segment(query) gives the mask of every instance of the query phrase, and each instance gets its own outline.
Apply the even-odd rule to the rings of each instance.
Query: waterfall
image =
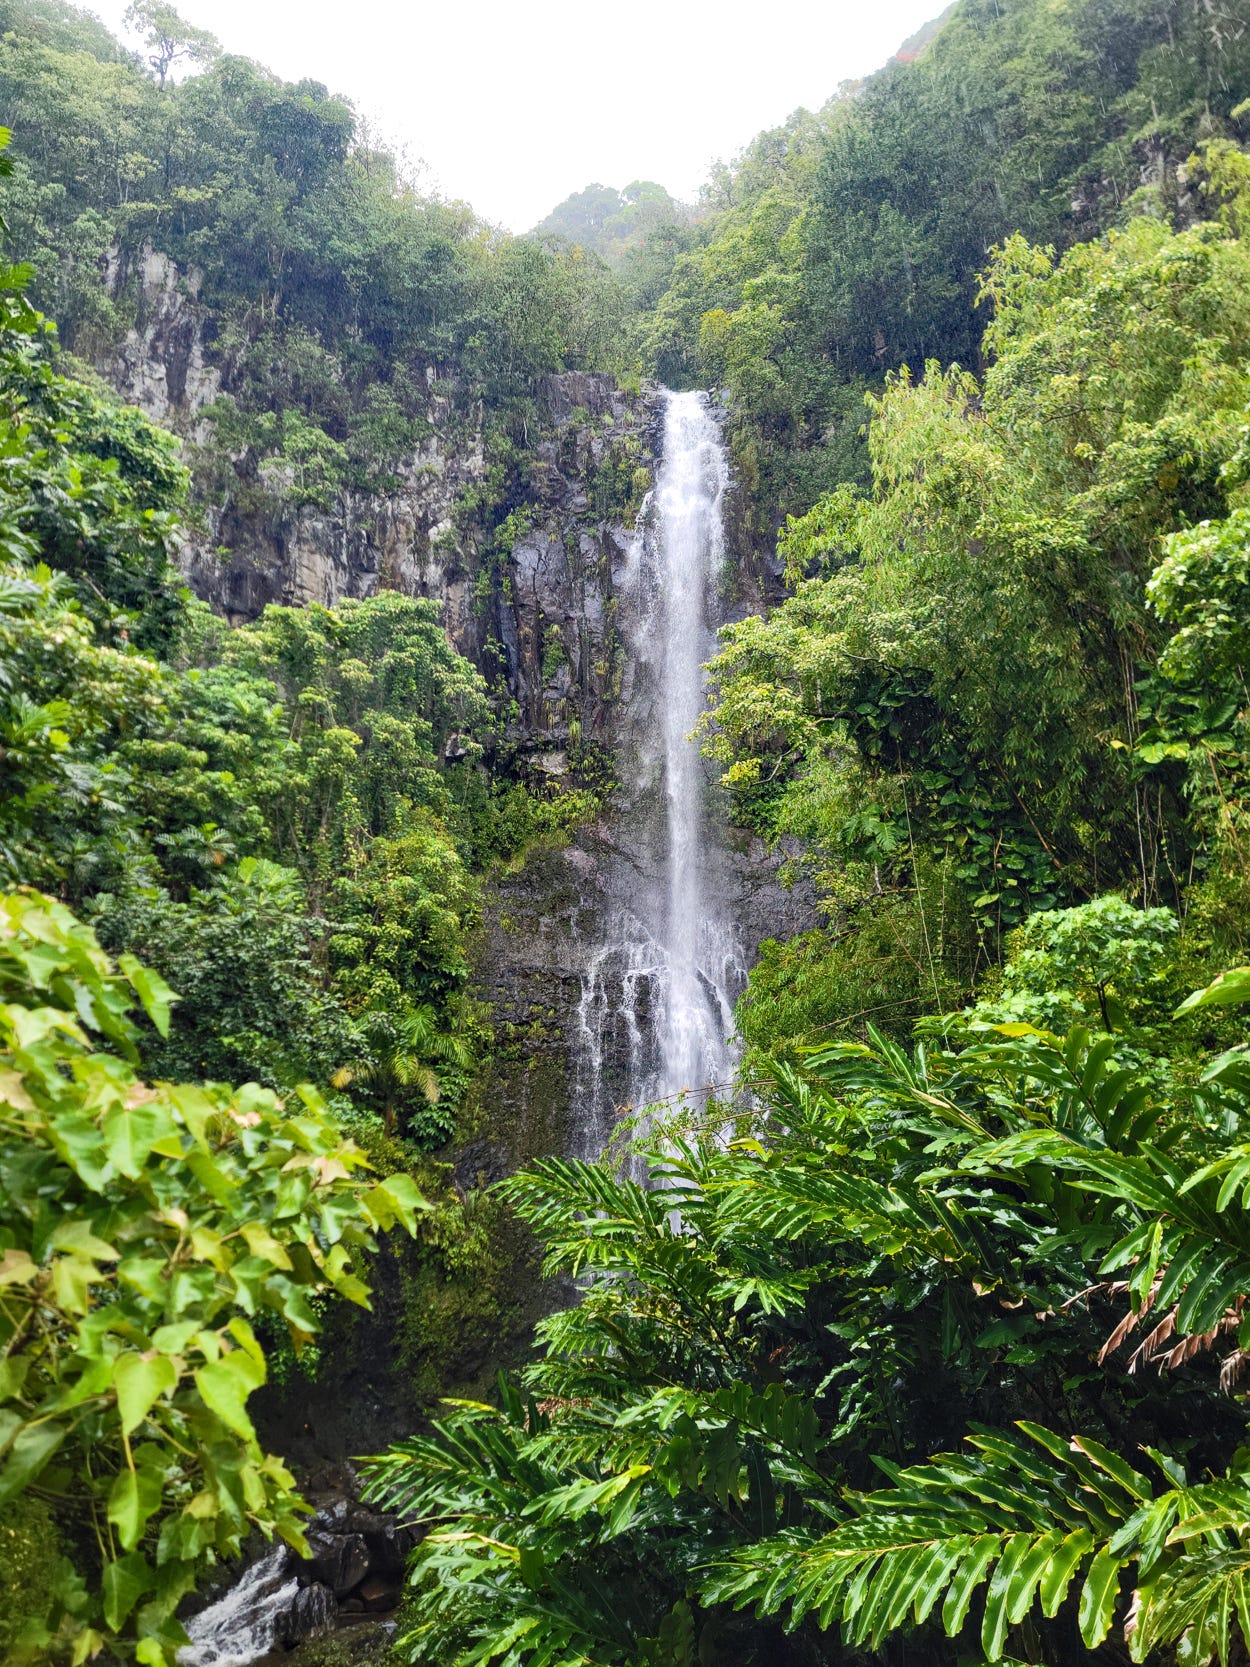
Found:
[[[718,421],[705,393],[669,393],[664,396],[661,459],[654,490],[642,515],[623,589],[624,632],[643,687],[624,729],[631,738],[620,761],[623,805],[618,827],[613,906],[603,938],[587,959],[578,1014],[582,1061],[576,1090],[582,1110],[580,1142],[584,1156],[599,1152],[621,1107],[641,1108],[684,1096],[697,1103],[730,1081],[734,1062],[730,1045],[733,1005],[745,979],[744,956],[732,918],[713,776],[691,735],[705,707],[705,664],[715,650],[724,544],[722,509],[730,472]]]
[[[288,1548],[280,1543],[250,1567],[221,1597],[186,1623],[191,1644],[178,1651],[179,1667],[246,1667],[279,1643],[281,1625],[299,1594],[299,1584],[291,1566],[294,1560]]]

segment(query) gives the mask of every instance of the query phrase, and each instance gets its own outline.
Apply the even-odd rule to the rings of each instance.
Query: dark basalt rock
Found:
[[[334,1593],[327,1585],[313,1584],[299,1588],[290,1608],[280,1621],[276,1629],[276,1640],[289,1647],[309,1639],[323,1637],[334,1631],[338,1609]]]
[[[329,1587],[337,1597],[345,1596],[363,1581],[371,1568],[370,1550],[362,1536],[354,1533],[339,1535],[319,1528],[310,1531],[307,1537],[313,1554],[311,1561],[302,1565],[297,1572],[302,1585],[321,1583]]]

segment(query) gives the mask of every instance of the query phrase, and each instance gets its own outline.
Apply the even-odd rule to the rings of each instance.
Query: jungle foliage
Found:
[[[803,839],[828,895],[833,932],[808,944],[804,1016],[767,1006],[782,951],[767,960],[743,1020],[752,1043],[775,1046],[807,1028],[823,972],[826,1025],[860,1011],[905,1038],[917,1011],[947,1004],[1000,960],[1005,936],[1033,913],[1118,891],[1188,918],[1191,941],[1241,954],[1236,898],[1244,897],[1245,659],[1238,621],[1244,606],[1248,254],[1234,195],[1222,218],[1177,233],[1147,218],[1060,257],[1012,237],[984,275],[989,366],[982,378],[932,362],[920,380],[900,371],[868,405],[871,485],[841,487],[787,527],[782,542],[795,592],[768,617],[729,627],[713,671],[717,686],[710,743],[748,819]],[[1228,153],[1214,146],[1191,165],[1218,204],[1230,179]],[[860,964],[876,941],[886,976],[869,987]]]
[[[881,1034],[813,1050],[756,1078],[759,1110],[672,1118],[641,1145],[649,1187],[609,1163],[542,1162],[506,1185],[515,1206],[548,1245],[548,1267],[580,1282],[581,1301],[542,1325],[542,1354],[496,1407],[458,1403],[433,1430],[373,1462],[371,1493],[429,1529],[414,1558],[412,1626],[398,1648],[414,1663],[833,1663],[875,1654],[897,1632],[919,1659],[1078,1663],[1120,1630],[1132,1660],[1230,1661],[1250,1628],[1245,1589],[1244,1305],[1249,1291],[1245,1135],[1249,1082],[1244,1044],[1220,1051],[1210,1013],[1250,995],[1244,968],[1181,1003],[1174,1029],[1159,972],[1172,916],[1141,931],[1124,905],[1099,921],[1081,909],[1049,917],[1051,967],[1038,968],[1044,930],[1019,952],[1016,986],[1084,985],[1080,933],[1110,950],[1136,1029],[1104,1031],[1098,1007],[1064,1034],[976,1008],[905,1050]]]
[[[845,87],[816,115],[800,110],[781,128],[759,135],[734,163],[714,172],[691,247],[676,254],[670,284],[644,325],[644,359],[672,385],[723,383],[733,397],[736,462],[758,505],[761,532],[788,513],[801,514],[838,481],[863,476],[861,391],[906,364],[917,373],[930,358],[978,372],[983,366],[980,276],[992,248],[1014,233],[1062,249],[1108,229],[1133,211],[1169,218],[1194,212],[1191,189],[1177,169],[1198,141],[1241,131],[1237,107],[1250,85],[1250,33],[1244,0],[1077,0],[1057,7],[1042,0],[963,0],[929,39],[917,41],[863,85]]]
[[[437,1667],[818,1667],[877,1658],[1068,1667],[1088,1658],[1234,1667],[1250,1649],[1245,1383],[1250,1351],[1250,1067],[1247,1062],[1250,565],[1250,168],[1238,144],[1250,74],[1244,0],[965,0],[901,62],[754,143],[685,224],[655,197],[573,199],[543,238],[508,239],[420,190],[325,87],[283,84],[146,2],[147,63],[58,0],[0,0],[0,97],[24,147],[3,169],[23,266],[0,270],[0,1294],[0,1575],[24,1596],[0,1621],[0,1649],[16,1660],[173,1662],[180,1597],[253,1529],[299,1541],[303,1508],[288,1470],[260,1444],[246,1406],[280,1351],[308,1358],[329,1295],[362,1304],[377,1230],[416,1233],[421,1299],[453,1268],[478,1301],[403,1318],[416,1337],[490,1319],[506,1203],[580,1299],[545,1320],[531,1365],[371,1463],[371,1496],[423,1527],[399,1657]],[[432,1164],[488,1037],[465,995],[465,944],[483,870],[560,819],[508,777],[499,706],[423,602],[388,591],[334,608],[275,608],[231,631],[180,588],[173,556],[180,514],[332,511],[347,492],[387,492],[418,453],[440,386],[473,437],[482,400],[486,478],[457,512],[482,535],[484,585],[502,585],[508,532],[523,523],[536,391],[552,370],[630,368],[637,346],[662,377],[728,389],[740,488],[764,523],[780,507],[790,600],[725,633],[707,736],[745,823],[786,843],[824,900],[824,924],[763,954],[739,1013],[749,1094],[680,1112],[595,1164],[552,1159],[462,1198]],[[81,358],[104,363],[130,323],[149,247],[197,279],[229,390],[206,408],[189,478],[169,437],[64,369],[43,302]],[[604,504],[639,491],[634,467],[602,485]]]
[[[321,1292],[368,1304],[364,1256],[378,1231],[401,1221],[411,1234],[422,1200],[407,1173],[377,1180],[310,1087],[286,1099],[256,1085],[145,1083],[137,1073],[141,1038],[133,1014],[140,1001],[157,1033],[168,1033],[173,994],[159,976],[128,955],[115,968],[65,907],[26,890],[3,899],[0,1026],[0,1509],[25,1496],[53,1505],[80,1530],[74,1558],[54,1559],[41,1612],[26,1591],[8,1597],[30,1619],[11,1640],[10,1660],[113,1658],[167,1664],[185,1635],[173,1611],[210,1561],[235,1555],[253,1529],[301,1545],[304,1506],[285,1464],[260,1446],[246,1403],[266,1378],[266,1359],[250,1319],[273,1315],[303,1344],[322,1326],[313,1297]]]
[[[546,807],[482,766],[498,722],[480,675],[450,647],[435,604],[387,592],[331,610],[271,607],[253,624],[233,633],[184,591],[170,559],[186,481],[170,435],[59,372],[55,332],[23,295],[28,272],[14,267],[0,350],[0,443],[4,460],[0,589],[0,860],[6,878],[52,890],[89,916],[108,949],[141,954],[184,995],[167,1036],[149,1035],[145,1060],[154,1071],[287,1086],[310,1079],[329,1093],[354,1080],[357,1096],[433,1147],[446,1141],[473,1050],[476,1020],[464,1001],[464,939],[476,916],[477,874],[547,826]]]
[[[787,842],[824,897],[827,925],[764,951],[739,1012],[750,1098],[683,1108],[594,1164],[546,1160],[503,1187],[580,1300],[542,1324],[535,1360],[491,1405],[453,1402],[434,1428],[372,1461],[371,1494],[424,1526],[400,1656],[441,1667],[654,1667],[729,1661],[783,1667],[899,1659],[1066,1667],[1091,1659],[1230,1667],[1250,1648],[1245,1393],[1250,1301],[1246,920],[1248,535],[1246,157],[1224,132],[1246,36],[1209,8],[1144,9],[1133,32],[1065,66],[1054,155],[1037,158],[1027,200],[927,198],[953,214],[931,269],[917,224],[898,233],[915,274],[968,275],[927,298],[919,288],[879,371],[845,338],[837,386],[887,373],[867,399],[867,471],[857,473],[835,429],[814,461],[834,486],[783,530],[790,598],[724,631],[705,738],[747,823]],[[839,111],[840,139],[799,117],[790,128],[814,160],[803,238],[832,198],[831,156],[852,157],[866,114],[897,111],[884,91],[994,61],[1003,81],[1067,31],[1126,22],[1127,8],[963,5],[917,65],[898,68]],[[1135,85],[1167,71],[1175,95],[1168,144],[1211,133],[1184,164],[1189,213],[1148,193],[1107,233],[1080,242],[1066,207],[1082,181],[1131,179]],[[701,337],[754,373],[767,358],[744,346],[774,292],[760,306],[699,312]],[[831,364],[794,330],[770,385],[789,401]],[[795,294],[814,294],[812,245],[785,233],[781,208],[757,251],[792,250]],[[900,274],[841,227],[830,259],[864,262],[897,297]],[[1081,89],[1115,59],[1127,79],[1096,121]],[[739,421],[762,434],[751,385],[728,377]],[[890,201],[906,202],[907,167],[886,148]],[[1010,40],[1018,64],[976,57]],[[924,371],[889,367],[918,350]]]
[[[129,53],[86,12],[57,0],[5,0],[0,6],[0,114],[22,138],[5,198],[14,241],[34,267],[31,297],[60,324],[65,344],[85,363],[108,363],[136,318],[146,270],[153,259],[169,259],[172,293],[199,310],[207,344],[207,375],[218,389],[196,431],[194,501],[216,512],[219,539],[228,547],[250,514],[333,508],[346,493],[392,491],[431,432],[434,406],[451,442],[484,422],[492,451],[507,454],[510,435],[525,433],[542,377],[562,370],[628,370],[634,362],[620,328],[629,306],[622,286],[593,252],[508,236],[478,220],[468,205],[434,196],[378,140],[348,103],[317,82],[285,83],[249,60],[230,56],[167,5],[138,7],[151,55]]]

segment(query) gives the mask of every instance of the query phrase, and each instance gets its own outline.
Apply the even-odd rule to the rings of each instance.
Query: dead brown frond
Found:
[[[1174,1304],[1159,1318],[1128,1359],[1127,1370],[1132,1374],[1151,1364],[1160,1372],[1174,1370],[1240,1329],[1246,1298],[1239,1297],[1209,1331],[1175,1337],[1179,1304]],[[1097,1358],[1100,1365],[1118,1350],[1152,1311],[1166,1270],[1162,1270],[1139,1307],[1130,1310],[1119,1320],[1099,1350]],[[1220,1387],[1227,1392],[1250,1367],[1250,1355],[1235,1348],[1221,1364]],[[1065,1308],[1099,1293],[1111,1298],[1122,1297],[1128,1290],[1128,1281],[1108,1281],[1081,1292],[1067,1302]]]

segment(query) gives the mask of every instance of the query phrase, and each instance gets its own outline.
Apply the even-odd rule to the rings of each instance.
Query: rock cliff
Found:
[[[559,782],[589,742],[608,760],[637,748],[657,723],[657,687],[647,665],[645,604],[639,589],[635,524],[654,479],[661,442],[661,390],[624,391],[603,374],[571,373],[549,377],[540,385],[523,444],[523,490],[506,518],[477,513],[493,486],[488,415],[453,376],[433,365],[424,369],[424,436],[384,490],[338,489],[326,503],[302,503],[245,451],[223,458],[212,420],[212,403],[235,388],[240,370],[193,273],[180,273],[165,255],[148,248],[130,267],[112,260],[107,281],[131,299],[133,323],[122,341],[96,357],[97,370],[150,417],[181,435],[200,490],[180,560],[195,591],[234,623],[254,618],[267,603],[327,604],[389,587],[439,600],[453,643],[511,697],[506,740],[537,778]],[[601,823],[493,878],[474,959],[474,992],[494,1018],[493,1060],[476,1088],[477,1132],[456,1157],[457,1175],[466,1195],[529,1158],[587,1146],[579,1016],[586,965],[644,857],[630,830],[647,808],[622,786]],[[314,1385],[301,1380],[261,1399],[286,1452],[306,1465],[375,1447],[413,1427],[428,1395],[397,1346],[411,1302],[422,1300],[405,1257],[383,1254],[374,1269],[375,1311],[355,1318],[350,1345],[325,1361]],[[766,936],[788,936],[811,922],[809,898],[776,885],[776,856],[745,836],[727,843],[706,883],[730,899],[750,959]],[[476,1332],[450,1343],[439,1372],[478,1393],[549,1300],[529,1263],[533,1248],[518,1241],[511,1269],[512,1307],[498,1316],[488,1349]],[[722,616],[759,608],[770,572],[750,551],[731,487],[724,509],[727,534]],[[623,1076],[609,1035],[603,1075],[610,1095]],[[229,478],[204,491],[204,456],[209,451]]]
[[[242,450],[223,459],[213,442],[212,403],[232,391],[240,374],[237,358],[202,298],[199,274],[179,271],[165,254],[147,247],[136,260],[111,255],[105,277],[112,293],[129,297],[133,321],[121,342],[95,354],[95,367],[124,397],[182,437],[197,480],[197,516],[187,532],[180,559],[193,590],[234,624],[253,618],[269,603],[329,605],[387,588],[437,599],[454,645],[490,676],[502,675],[517,705],[517,737],[556,752],[571,730],[603,739],[625,669],[614,623],[616,585],[654,462],[656,389],[624,393],[606,376],[575,372],[546,379],[539,391],[537,424],[529,438],[523,506],[507,522],[506,547],[480,524],[479,503],[490,487],[484,410],[453,375],[433,364],[424,367],[424,436],[381,491],[338,488],[328,502],[302,502],[280,471]],[[204,483],[210,449],[218,479]]]

